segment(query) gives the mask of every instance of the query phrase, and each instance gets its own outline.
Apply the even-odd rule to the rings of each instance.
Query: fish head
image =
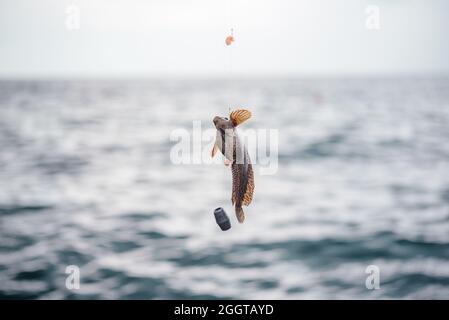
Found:
[[[224,130],[233,129],[234,127],[232,121],[225,117],[215,116],[213,120],[213,122],[217,130],[226,131]]]

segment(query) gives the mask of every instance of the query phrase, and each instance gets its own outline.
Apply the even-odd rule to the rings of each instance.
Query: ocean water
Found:
[[[0,81],[0,299],[190,299],[205,298],[248,299],[415,299],[449,299],[449,78],[379,78],[202,80],[178,79],[121,81]],[[254,115],[241,129],[275,129],[279,131],[277,173],[263,176],[256,165],[254,202],[246,209],[246,222],[238,225],[230,203],[231,172],[222,164],[174,164],[169,156],[174,144],[169,135],[176,129],[192,130],[192,122],[200,119],[203,129],[211,129],[214,115],[226,115],[229,105],[248,107]],[[214,222],[213,209],[223,206],[232,220],[232,229],[223,233]],[[73,290],[66,287],[68,265],[79,266],[81,288]],[[366,287],[367,269],[371,264],[378,267],[380,289],[370,290]],[[210,148],[205,140],[201,146]]]

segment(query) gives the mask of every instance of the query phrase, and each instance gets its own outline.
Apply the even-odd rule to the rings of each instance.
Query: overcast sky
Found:
[[[178,75],[226,76],[231,74],[254,75],[293,75],[297,76],[324,75],[436,73],[449,73],[449,1],[443,0],[195,0],[0,0],[0,77],[148,77]],[[367,5],[378,5],[380,16],[380,30],[366,29]],[[71,4],[80,9],[80,30],[67,29],[68,8]],[[232,26],[235,31],[236,42],[230,47],[224,46],[224,39]]]

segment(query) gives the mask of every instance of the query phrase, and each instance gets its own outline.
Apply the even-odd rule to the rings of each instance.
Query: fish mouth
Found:
[[[215,127],[220,133],[224,134],[224,129],[220,127],[220,122],[222,119],[221,117],[217,116],[216,115],[213,119],[213,122]]]

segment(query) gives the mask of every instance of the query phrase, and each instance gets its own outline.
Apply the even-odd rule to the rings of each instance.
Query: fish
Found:
[[[231,165],[232,179],[232,193],[231,200],[232,204],[235,208],[235,213],[239,223],[243,223],[245,219],[245,214],[242,207],[243,205],[248,206],[252,201],[255,187],[254,180],[254,174],[251,160],[246,147],[237,134],[236,127],[241,124],[252,116],[250,111],[243,109],[239,109],[230,113],[229,118],[225,117],[215,116],[213,122],[217,130],[216,134],[216,138],[211,151],[211,156],[214,157],[218,149],[223,155],[225,166]]]

